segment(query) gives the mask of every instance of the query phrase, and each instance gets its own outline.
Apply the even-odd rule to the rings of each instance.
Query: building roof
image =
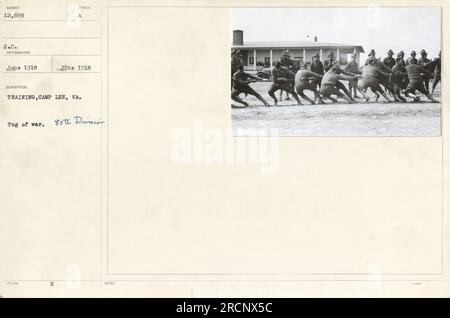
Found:
[[[356,48],[359,52],[364,53],[364,49],[361,45],[357,45],[336,43],[323,42],[307,41],[260,41],[256,42],[246,42],[242,45],[232,45],[232,49],[271,49],[275,48],[280,49],[311,48]]]

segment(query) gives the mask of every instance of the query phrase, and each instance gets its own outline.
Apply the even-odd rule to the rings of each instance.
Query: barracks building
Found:
[[[317,37],[314,38],[314,41],[304,41],[282,42],[274,41],[244,42],[244,34],[242,30],[234,30],[233,35],[232,50],[240,50],[242,60],[244,61],[244,70],[255,70],[260,67],[270,67],[274,61],[280,60],[283,50],[289,50],[291,59],[306,61],[311,61],[312,56],[319,54],[321,62],[325,60],[329,52],[333,51],[336,58],[339,58],[340,64],[346,64],[351,54],[356,53],[358,65],[360,62],[360,53],[364,53],[363,47],[359,45],[343,44],[323,42],[317,42]]]

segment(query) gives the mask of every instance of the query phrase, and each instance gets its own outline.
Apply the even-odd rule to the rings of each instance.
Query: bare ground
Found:
[[[245,97],[242,93],[240,97],[249,103],[250,107],[233,107],[231,111],[232,117],[232,125],[235,135],[244,136],[256,134],[250,129],[259,128],[277,128],[280,136],[441,136],[441,103],[430,103],[425,96],[421,97],[422,102],[388,103],[381,96],[379,101],[375,103],[374,98],[367,104],[361,99],[361,103],[349,104],[342,100],[335,104],[328,101],[325,105],[312,105],[301,99],[303,105],[298,107],[294,99],[278,102],[278,106],[264,107],[261,102],[252,96]],[[270,103],[274,103],[267,93],[270,83],[264,82],[250,84]],[[439,84],[434,94],[435,98],[440,99]],[[312,92],[306,91],[307,96],[313,97]],[[276,92],[277,99],[280,92]]]

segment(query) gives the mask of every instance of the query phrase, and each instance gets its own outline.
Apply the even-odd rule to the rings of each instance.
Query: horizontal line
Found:
[[[3,39],[100,39],[100,37],[3,37]]]
[[[201,280],[195,279],[183,279],[181,280],[173,279],[114,279],[105,279],[101,280],[78,280],[84,282],[110,282],[108,281],[117,282],[157,282],[174,281],[178,282],[191,281],[203,282],[201,281],[233,282],[237,282],[248,281],[252,282],[267,281],[269,282],[274,281],[284,281],[288,282],[292,281],[321,282],[327,281],[328,282],[333,282],[352,281],[356,282],[363,281],[367,281],[367,279],[326,279],[322,280],[314,279],[255,279],[235,279],[231,280],[211,279],[205,279]],[[382,281],[390,281],[399,282],[403,281],[420,282],[441,282],[445,280],[431,279],[430,280],[424,279],[420,279],[415,280],[409,279],[405,280],[399,279],[379,279]],[[25,282],[66,282],[72,280],[63,280],[59,279],[57,280],[4,280],[4,283]]]
[[[76,21],[70,20],[35,20],[17,19],[4,19],[3,22],[101,22],[101,20],[74,20]]]
[[[59,56],[94,56],[99,57],[102,55],[98,54],[5,54],[4,57],[19,57],[38,56],[45,56],[49,57],[54,56],[54,57]]]
[[[99,74],[102,72],[2,72],[5,74],[75,74],[73,73],[80,74]]]
[[[272,276],[281,275],[287,276],[290,275],[316,275],[314,276],[323,275],[334,275],[363,276],[370,276],[377,275],[384,276],[382,275],[414,276],[442,276],[444,273],[232,273],[228,274],[220,273],[213,273],[209,274],[201,273],[180,273],[182,274],[175,273],[171,274],[157,273],[150,274],[136,273],[130,273],[126,274],[118,273],[106,273],[109,275],[133,275],[137,276],[141,275],[143,276],[148,275],[152,275],[159,276],[157,275],[166,276],[236,276],[240,275],[245,276],[261,276],[274,275]]]
[[[116,5],[108,6],[108,9],[113,8],[264,8],[272,9],[295,8],[306,8],[304,9],[313,8],[317,9],[328,8],[338,9],[343,8],[370,8],[370,5],[362,6],[321,6],[289,5],[280,5],[275,4],[271,5],[260,5],[262,6],[254,5],[244,5],[240,6],[232,5],[178,5],[141,5],[143,6],[135,5],[128,5],[130,6],[122,5]],[[405,6],[397,5],[395,6],[379,6],[382,8],[423,8],[428,7],[437,8],[441,8],[442,6],[433,5],[409,6]]]
[[[24,282],[57,282],[74,281],[72,280],[66,280],[58,279],[54,280],[50,279],[45,280],[43,279],[31,279],[17,280],[11,279],[13,280],[3,280],[4,283]],[[97,282],[98,280],[93,279],[91,280],[76,280],[79,281],[83,281],[87,282],[91,281],[93,282]]]

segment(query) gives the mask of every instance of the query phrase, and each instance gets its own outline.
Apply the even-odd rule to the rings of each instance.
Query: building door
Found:
[[[270,67],[270,57],[265,57],[264,59],[264,63],[265,67]]]

